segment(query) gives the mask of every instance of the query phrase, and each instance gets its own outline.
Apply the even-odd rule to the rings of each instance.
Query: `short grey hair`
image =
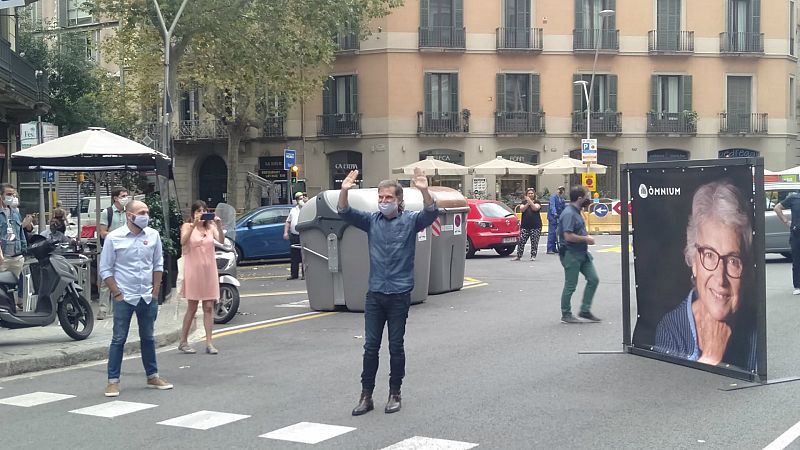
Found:
[[[404,209],[403,191],[403,187],[398,181],[394,180],[383,180],[378,184],[377,189],[379,190],[387,188],[395,188],[395,196],[398,202],[398,210],[401,211]]]
[[[714,181],[701,186],[694,194],[692,204],[692,213],[689,219],[686,232],[687,241],[684,251],[685,262],[690,268],[697,250],[696,246],[701,224],[711,220],[715,220],[733,229],[739,239],[741,254],[742,258],[749,258],[752,245],[752,227],[751,218],[746,209],[740,190],[729,181]]]

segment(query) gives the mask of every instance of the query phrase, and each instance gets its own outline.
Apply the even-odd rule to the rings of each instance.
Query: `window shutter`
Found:
[[[540,95],[540,74],[532,74],[530,77],[530,89],[529,112],[541,112]]]
[[[749,31],[756,33],[760,33],[760,9],[761,0],[750,0],[751,14],[751,27]]]
[[[431,84],[432,82],[430,73],[424,73],[424,111],[429,113],[432,112],[432,91]]]
[[[464,27],[464,11],[463,0],[454,0],[453,4],[454,14],[454,28],[460,28]]]
[[[617,75],[606,75],[607,82],[608,100],[608,109],[613,112],[617,112]]]
[[[693,111],[692,102],[692,75],[681,76],[681,84],[682,100],[681,111]]]
[[[616,30],[616,14],[615,14],[607,18],[603,19],[602,18],[604,25],[603,29],[610,30]],[[616,11],[616,0],[605,0],[606,9],[610,9],[611,10]]]
[[[583,7],[583,0],[574,0],[575,25],[575,29],[581,29],[585,28],[585,16],[584,18],[585,13]]]
[[[358,90],[357,75],[353,75],[349,77],[351,85],[350,88],[350,112],[354,114],[358,113]]]
[[[324,82],[323,97],[323,114],[331,114],[335,113],[334,102],[335,95],[334,90],[335,84],[333,78],[329,78]]]
[[[458,86],[458,74],[453,72],[450,76],[450,85],[451,93],[450,91],[451,99],[451,112],[456,113],[459,111],[458,96],[459,91]]]
[[[68,25],[67,8],[67,4],[68,0],[59,0],[58,5],[58,27],[67,27]]]
[[[505,87],[505,82],[506,78],[505,74],[496,74],[496,113],[506,112]]]
[[[582,106],[583,98],[583,90],[582,86],[574,83],[574,82],[582,80],[581,75],[577,74],[573,74],[573,111],[579,112],[583,110]]]
[[[659,75],[651,75],[651,110],[656,112],[660,112],[658,106],[658,100],[659,94],[658,89],[658,85]]]
[[[429,18],[430,0],[420,0],[420,27],[424,29],[430,26],[429,22]]]

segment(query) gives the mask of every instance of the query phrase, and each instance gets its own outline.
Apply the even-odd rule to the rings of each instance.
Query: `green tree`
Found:
[[[388,14],[391,8],[403,4],[401,0],[195,0],[189,2],[175,30],[170,47],[171,70],[173,74],[169,88],[172,101],[176,101],[177,86],[201,88],[204,92],[204,109],[225,123],[228,133],[228,192],[234,194],[242,191],[238,174],[239,147],[249,127],[262,127],[267,95],[278,95],[290,102],[301,101],[320,89],[335,52],[333,36],[354,26],[365,36],[370,20]],[[153,80],[163,80],[163,37],[152,0],[94,0],[95,11],[118,19],[120,24],[116,37],[109,47],[124,67],[129,67],[135,74],[140,99],[150,111],[159,104],[157,87]],[[169,24],[180,6],[181,0],[160,0],[165,20]],[[230,195],[228,202],[237,207],[237,195]]]

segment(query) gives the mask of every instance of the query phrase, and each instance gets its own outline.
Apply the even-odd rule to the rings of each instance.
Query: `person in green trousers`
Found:
[[[600,281],[593,263],[593,258],[588,249],[588,245],[594,245],[594,239],[588,235],[585,223],[580,213],[581,209],[591,204],[590,194],[587,188],[581,185],[570,188],[570,202],[560,215],[558,225],[559,251],[560,259],[565,275],[565,282],[561,297],[562,323],[572,324],[586,322],[575,317],[572,313],[571,298],[577,287],[579,274],[583,274],[587,281],[580,311],[578,316],[591,322],[602,321],[591,313],[591,307],[594,295]]]

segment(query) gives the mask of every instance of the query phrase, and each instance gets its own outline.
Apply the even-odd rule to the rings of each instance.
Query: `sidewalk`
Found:
[[[70,366],[81,363],[106,359],[112,335],[113,320],[109,314],[108,319],[100,321],[95,320],[93,332],[88,338],[82,341],[74,341],[63,331],[57,321],[49,326],[14,330],[0,328],[0,378],[26,373]],[[186,302],[178,300],[176,295],[160,306],[155,331],[156,347],[163,347],[177,343],[180,337],[181,322],[186,308]],[[125,355],[139,352],[138,326],[135,314],[132,320],[128,339],[125,346]],[[96,318],[97,304],[92,302]]]

